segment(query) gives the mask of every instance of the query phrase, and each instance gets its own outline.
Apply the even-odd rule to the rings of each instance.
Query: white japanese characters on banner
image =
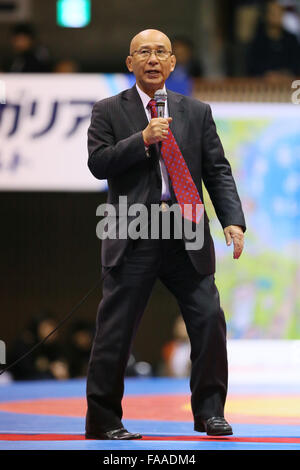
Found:
[[[123,74],[63,74],[0,74],[0,82],[5,93],[0,102],[0,190],[86,191],[105,190],[107,186],[106,181],[97,180],[90,172],[87,166],[88,153],[87,148],[87,133],[93,104],[100,99],[113,95],[131,86],[134,82],[131,76]]]

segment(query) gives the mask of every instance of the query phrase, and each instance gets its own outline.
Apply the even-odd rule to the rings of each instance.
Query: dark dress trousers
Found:
[[[133,340],[156,279],[160,279],[177,299],[191,343],[191,405],[194,422],[213,416],[223,416],[227,390],[226,325],[214,279],[215,267],[215,254],[213,241],[210,233],[208,216],[204,213],[204,244],[200,250],[186,250],[184,239],[103,239],[101,248],[102,268],[105,275],[103,283],[103,297],[99,305],[97,316],[96,331],[90,358],[87,379],[87,401],[86,432],[95,434],[120,427],[123,414],[121,403],[124,391],[124,375]],[[88,131],[89,169],[96,178],[108,180],[108,203],[118,206],[120,196],[127,196],[128,206],[135,203],[141,203],[149,207],[160,202],[162,185],[157,147],[150,146],[150,157],[146,155],[142,134],[148,122],[140,97],[135,86],[117,95],[100,101],[94,105],[90,126]],[[209,105],[194,99],[167,90],[169,114],[173,119],[170,126],[203,202],[202,180],[207,189],[222,227],[237,225],[246,230],[243,212],[229,163],[225,157]],[[176,203],[176,198],[169,179],[172,202]],[[156,339],[149,337],[149,342]]]

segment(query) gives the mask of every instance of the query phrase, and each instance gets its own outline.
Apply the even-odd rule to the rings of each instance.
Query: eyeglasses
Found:
[[[150,58],[153,52],[157,58],[157,59],[162,60],[167,60],[172,53],[171,51],[167,51],[164,49],[153,49],[153,50],[145,48],[141,48],[143,49],[133,51],[131,55],[132,57],[134,54],[138,54],[137,55],[140,60],[146,60]]]

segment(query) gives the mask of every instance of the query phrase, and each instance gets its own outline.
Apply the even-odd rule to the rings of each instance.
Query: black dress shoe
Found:
[[[115,429],[110,431],[94,434],[86,433],[85,436],[86,439],[105,440],[122,440],[141,439],[142,435],[138,433],[132,433],[128,432],[125,428],[118,428],[120,429]]]
[[[222,417],[212,417],[205,420],[204,419],[196,423],[194,427],[195,431],[202,432],[206,432],[208,436],[209,435],[216,436],[228,435],[232,435],[233,433],[232,429],[228,422]]]

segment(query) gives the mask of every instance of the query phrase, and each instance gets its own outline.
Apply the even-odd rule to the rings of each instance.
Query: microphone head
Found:
[[[167,100],[167,93],[162,89],[158,90],[157,90],[154,95],[154,100],[156,101],[157,105],[164,105],[166,100]]]

